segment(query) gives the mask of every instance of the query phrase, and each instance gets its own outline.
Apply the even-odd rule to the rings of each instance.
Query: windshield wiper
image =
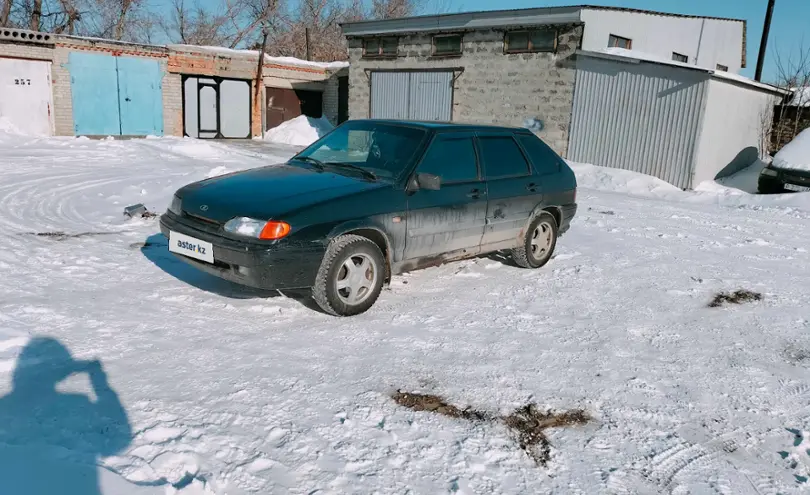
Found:
[[[360,172],[363,176],[371,180],[376,181],[378,176],[372,172],[359,166],[346,162],[327,162],[326,165],[330,165],[334,166],[343,167]]]
[[[321,161],[311,157],[307,156],[299,156],[292,159],[306,162],[311,164],[321,171],[325,170],[325,164]]]

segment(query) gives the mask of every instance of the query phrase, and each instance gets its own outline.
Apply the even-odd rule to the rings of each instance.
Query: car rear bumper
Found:
[[[207,273],[235,283],[261,289],[283,289],[306,288],[313,285],[325,251],[324,244],[312,242],[299,244],[288,242],[271,245],[244,243],[213,234],[194,225],[194,220],[189,221],[168,213],[160,217],[161,232],[168,238],[171,230],[213,244],[213,264],[191,258],[175,253],[170,253],[183,261]]]
[[[568,231],[572,220],[575,216],[578,208],[577,204],[573,204],[562,207],[561,216],[561,224],[559,227],[559,233],[560,235]]]

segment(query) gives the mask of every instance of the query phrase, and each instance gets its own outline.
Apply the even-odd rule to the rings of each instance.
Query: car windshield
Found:
[[[344,124],[294,157],[294,159],[308,159],[308,161],[345,170],[349,173],[357,173],[358,168],[370,172],[372,177],[395,180],[400,177],[412,160],[426,134],[423,129],[365,121]]]

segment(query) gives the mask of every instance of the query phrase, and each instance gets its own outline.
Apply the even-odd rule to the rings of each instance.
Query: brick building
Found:
[[[165,135],[207,138],[248,138],[262,135],[264,130],[302,114],[314,117],[325,117],[335,124],[341,120],[340,112],[347,102],[339,99],[340,88],[347,80],[346,64],[320,64],[295,59],[266,57],[263,64],[263,83],[256,92],[258,52],[183,45],[156,46],[65,36],[2,28],[0,32],[0,118],[25,131],[48,135],[126,136]]]

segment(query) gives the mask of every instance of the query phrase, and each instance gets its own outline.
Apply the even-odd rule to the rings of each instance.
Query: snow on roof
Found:
[[[787,104],[789,106],[797,106],[810,107],[810,87],[806,87],[802,88],[791,88],[791,91],[794,92],[793,97]]]
[[[787,94],[786,91],[771,85],[759,82],[741,75],[728,72],[715,70],[687,63],[672,60],[665,57],[636,50],[631,50],[615,47],[609,47],[594,52],[580,51],[584,54],[603,54],[623,58],[655,63],[705,72],[718,79],[732,81],[776,93]]]
[[[265,53],[265,63],[274,63],[282,65],[290,65],[302,67],[309,67],[327,70],[338,70],[349,66],[348,62],[341,61],[335,62],[316,62],[304,60],[292,57],[271,57]],[[233,49],[224,47],[195,45],[175,44],[167,45],[169,49],[181,51],[202,52],[233,56],[240,56],[257,57],[259,52],[256,50],[251,50]]]

